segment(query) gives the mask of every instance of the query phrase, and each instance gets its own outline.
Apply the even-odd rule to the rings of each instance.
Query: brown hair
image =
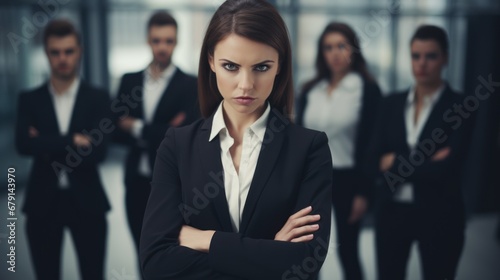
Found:
[[[286,25],[274,6],[262,0],[228,0],[219,7],[210,22],[203,41],[199,63],[198,82],[198,91],[201,113],[206,118],[212,114],[223,99],[218,89],[215,74],[211,70],[209,64],[209,57],[213,57],[216,44],[231,34],[235,34],[273,47],[279,53],[279,74],[276,76],[271,94],[268,99],[271,106],[277,109],[290,120],[293,107],[293,91],[291,46]]]
[[[56,19],[58,20],[53,20],[48,23],[44,31],[43,38],[43,42],[45,47],[46,47],[48,39],[50,36],[63,37],[73,35],[76,37],[77,43],[80,47],[81,43],[80,33],[78,31],[70,21],[65,19]]]
[[[149,31],[152,26],[158,26],[173,25],[177,30],[177,23],[175,19],[166,11],[156,11],[150,18],[147,25],[147,31]]]
[[[327,34],[338,32],[343,35],[352,49],[351,66],[351,70],[360,74],[362,78],[369,81],[373,81],[372,76],[368,73],[366,61],[361,52],[359,40],[353,29],[347,24],[336,22],[332,22],[326,26],[319,39],[317,45],[317,53],[315,65],[316,71],[316,76],[304,85],[302,92],[304,93],[309,91],[320,81],[324,79],[331,80],[331,73],[323,54],[323,42]]]
[[[448,43],[448,37],[444,29],[440,27],[432,25],[422,25],[417,29],[410,42],[410,46],[415,40],[433,40],[438,43],[444,55],[448,55],[449,44]]]

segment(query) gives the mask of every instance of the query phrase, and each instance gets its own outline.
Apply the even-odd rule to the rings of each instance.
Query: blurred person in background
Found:
[[[115,135],[116,140],[129,146],[129,152],[125,164],[126,210],[128,222],[136,248],[138,252],[143,216],[151,189],[150,185],[152,174],[153,162],[159,145],[169,127],[176,127],[188,124],[200,117],[197,101],[197,83],[196,78],[185,73],[173,64],[172,58],[177,42],[177,34],[178,28],[176,20],[168,13],[164,11],[158,11],[151,16],[147,25],[147,40],[152,52],[153,59],[145,69],[138,72],[125,74],[121,80],[118,93],[118,98],[127,101],[125,110],[119,107],[117,111],[123,114],[119,117],[118,122],[119,129]]]
[[[412,68],[415,84],[408,90],[391,95],[383,99],[368,154],[368,172],[377,179],[376,240],[378,279],[405,279],[408,260],[413,242],[417,240],[424,279],[454,279],[464,243],[465,217],[464,204],[460,184],[464,160],[469,148],[473,117],[464,104],[464,95],[456,93],[442,77],[442,72],[448,62],[448,40],[446,32],[438,26],[425,25],[418,28],[411,39],[410,46]]]
[[[361,172],[376,115],[381,94],[379,87],[367,70],[366,62],[361,52],[358,38],[352,28],[343,23],[334,22],[327,25],[318,41],[316,61],[316,76],[304,85],[299,97],[297,109],[297,124],[313,129],[323,131],[327,134],[330,148],[334,159],[332,174],[334,183],[332,193],[338,248],[338,254],[344,274],[344,279],[349,280],[364,279],[359,258],[359,237],[361,221],[367,209],[369,193],[372,188],[370,179]]]
[[[73,239],[80,269],[81,279],[90,280],[103,279],[107,226],[105,214],[110,208],[99,175],[97,165],[105,156],[108,136],[114,128],[110,113],[109,96],[107,92],[97,89],[80,79],[78,71],[82,53],[80,34],[68,20],[54,20],[49,23],[45,29],[43,40],[45,51],[51,68],[50,79],[38,88],[19,95],[16,128],[16,148],[20,154],[34,157],[23,209],[27,220],[26,225],[27,237],[37,280],[60,280],[60,266],[64,229],[69,228]]]

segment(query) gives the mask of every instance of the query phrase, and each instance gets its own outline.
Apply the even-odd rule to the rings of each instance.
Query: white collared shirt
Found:
[[[224,171],[224,185],[226,197],[228,203],[232,226],[236,233],[238,232],[245,204],[254,175],[267,126],[267,120],[270,113],[270,107],[268,103],[265,111],[260,118],[255,121],[245,132],[243,138],[239,169],[239,175],[235,168],[230,151],[230,149],[234,143],[234,139],[229,134],[224,120],[222,101],[214,115],[209,141],[212,141],[218,134],[220,141],[222,166]]]
[[[80,80],[77,76],[67,91],[58,93],[55,89],[49,80],[48,87],[49,91],[52,98],[53,106],[54,104],[55,113],[58,124],[60,134],[64,136],[68,133],[74,107],[78,91],[80,84]],[[59,186],[62,188],[66,188],[69,186],[69,182],[67,174],[64,170],[61,170],[59,174]]]
[[[443,85],[436,90],[433,94],[424,96],[422,107],[419,113],[418,118],[415,123],[415,116],[416,104],[415,93],[416,95],[415,86],[411,87],[405,105],[405,112],[406,140],[411,152],[415,151],[421,133],[435,105],[441,96],[446,84],[444,82]],[[394,199],[399,202],[404,202],[409,203],[413,202],[413,183],[403,183],[394,195]]]
[[[308,128],[325,132],[328,137],[328,142],[331,152],[333,164],[333,168],[352,168],[355,164],[355,145],[357,134],[357,129],[360,118],[360,112],[362,105],[363,81],[360,75],[354,72],[349,72],[341,81],[331,94],[328,91],[329,82],[325,80],[320,81],[316,86],[312,88],[307,97],[307,107],[304,113],[304,126]]]
[[[141,138],[141,135],[144,124],[152,122],[159,102],[165,90],[168,86],[172,77],[176,70],[176,65],[170,64],[160,75],[156,80],[152,75],[151,65],[144,72],[144,84],[142,101],[143,107],[143,113],[144,119],[137,119],[134,123],[132,129],[132,135],[138,139]],[[139,164],[139,173],[147,177],[151,176],[151,170],[148,158],[148,153],[144,152],[141,156]]]

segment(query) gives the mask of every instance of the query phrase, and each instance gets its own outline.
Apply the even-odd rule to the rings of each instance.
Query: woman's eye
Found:
[[[339,44],[338,47],[341,51],[342,50],[346,49],[346,45],[344,44]]]
[[[269,66],[267,65],[259,65],[255,67],[255,70],[260,72],[264,72],[268,70],[269,70]]]
[[[436,60],[438,58],[438,54],[436,53],[430,53],[426,55],[426,58],[430,60]]]
[[[237,70],[237,66],[235,64],[227,63],[223,65],[224,68],[229,71],[235,71]]]

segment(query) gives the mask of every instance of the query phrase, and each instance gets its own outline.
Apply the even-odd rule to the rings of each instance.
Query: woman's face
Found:
[[[323,55],[325,60],[328,67],[332,73],[344,73],[348,72],[350,68],[352,52],[352,48],[345,36],[338,32],[332,32],[325,35],[322,44]]]
[[[415,39],[411,44],[412,71],[415,78],[416,83],[423,85],[434,84],[441,80],[441,73],[447,62],[447,58],[441,49],[438,43],[434,40],[425,40]]]
[[[236,113],[260,116],[264,109],[264,105],[273,88],[275,78],[279,71],[279,56],[277,51],[272,47],[268,45],[250,40],[235,34],[231,34],[223,40],[219,41],[215,47],[213,57],[209,56],[209,62],[211,69],[215,73],[218,88],[224,100],[224,108],[227,113]]]

